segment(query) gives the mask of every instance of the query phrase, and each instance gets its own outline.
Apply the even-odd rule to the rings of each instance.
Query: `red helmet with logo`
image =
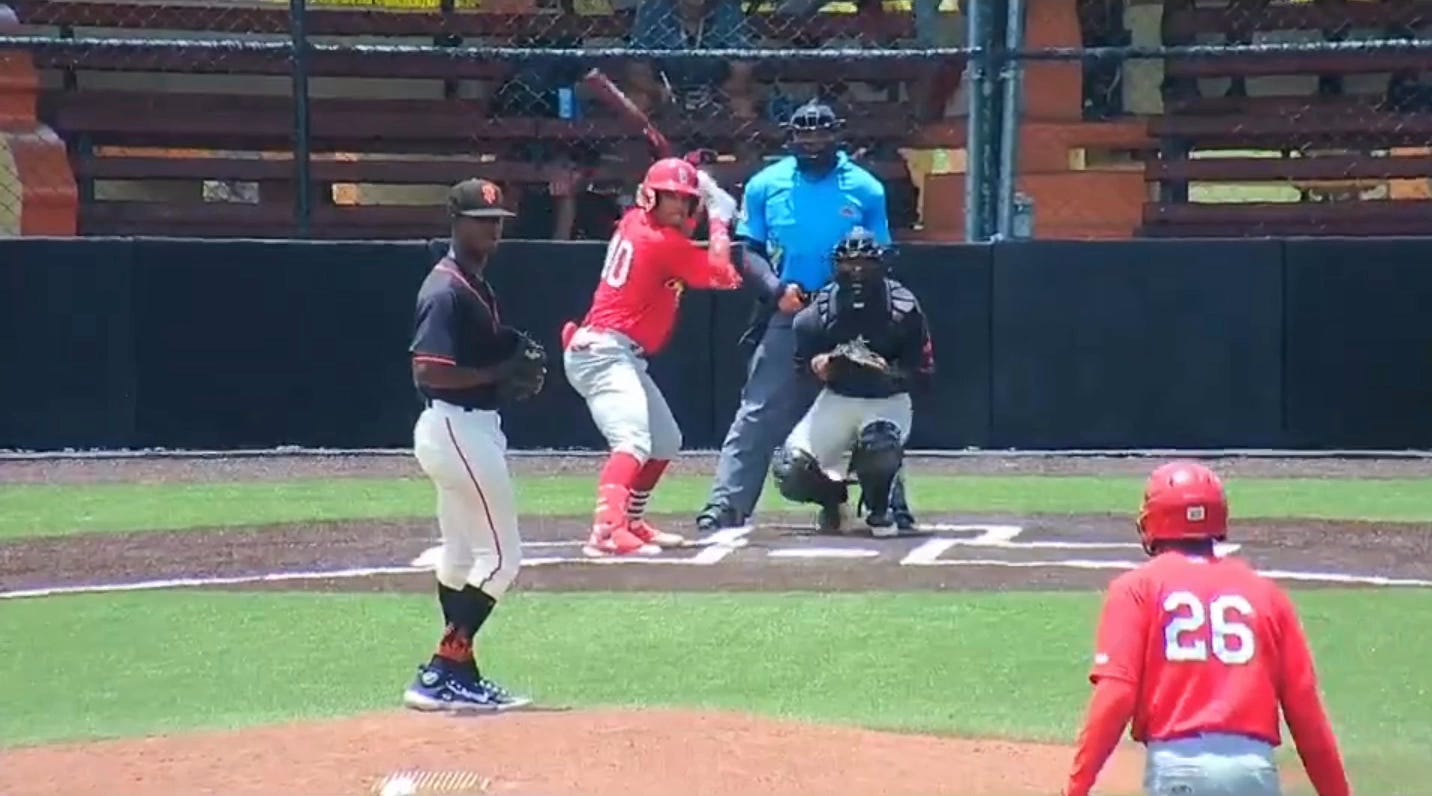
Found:
[[[699,180],[696,167],[692,163],[680,158],[665,158],[654,163],[648,170],[637,192],[636,199],[638,206],[648,210],[655,208],[657,192],[670,192],[699,201],[701,194]]]
[[[1209,468],[1194,462],[1179,461],[1159,466],[1150,476],[1146,484],[1143,502],[1137,523],[1141,539],[1147,549],[1151,543],[1158,541],[1193,540],[1208,540],[1221,541],[1226,538],[1228,521],[1228,504],[1224,488],[1218,476]]]

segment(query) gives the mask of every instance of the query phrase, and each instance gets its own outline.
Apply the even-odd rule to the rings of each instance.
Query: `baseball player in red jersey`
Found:
[[[1312,656],[1293,603],[1279,587],[1240,559],[1215,556],[1214,543],[1227,537],[1228,507],[1222,483],[1211,470],[1193,462],[1175,462],[1156,468],[1147,483],[1137,529],[1150,561],[1112,582],[1100,621],[1091,681],[1096,685],[1064,796],[1087,796],[1131,719],[1133,739],[1147,746],[1145,789],[1150,796],[1278,796],[1280,789],[1273,751],[1280,745],[1279,710],[1280,705],[1301,759],[1318,796],[1347,796],[1351,792],[1336,740],[1321,699]]]
[[[637,193],[637,205],[623,216],[609,245],[590,309],[580,325],[568,321],[562,332],[564,370],[569,382],[585,401],[611,452],[599,478],[597,506],[592,531],[584,552],[591,556],[650,554],[684,543],[682,536],[657,530],[645,518],[646,503],[670,461],[681,450],[681,431],[666,401],[647,370],[647,359],[664,349],[675,327],[682,292],[687,288],[733,290],[742,282],[730,259],[729,224],[736,211],[736,200],[688,161],[670,157],[651,165]],[[704,250],[689,238],[703,204],[709,217],[710,242]]]

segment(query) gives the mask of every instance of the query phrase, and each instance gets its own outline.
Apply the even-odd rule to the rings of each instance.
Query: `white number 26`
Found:
[[[1178,591],[1168,594],[1162,608],[1172,615],[1165,627],[1165,658],[1173,662],[1199,662],[1209,660],[1210,647],[1214,659],[1228,665],[1244,665],[1255,657],[1255,635],[1246,621],[1254,615],[1253,607],[1246,598],[1238,595],[1225,595],[1214,598],[1206,607],[1192,592]]]

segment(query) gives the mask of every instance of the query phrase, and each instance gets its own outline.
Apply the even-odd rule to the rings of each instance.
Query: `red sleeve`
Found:
[[[670,273],[693,289],[733,289],[740,286],[740,279],[730,261],[730,247],[729,234],[724,223],[713,219],[710,223],[711,236],[709,247],[704,249],[687,239],[676,240],[668,244],[664,257]]]
[[[1063,796],[1087,796],[1092,789],[1101,770],[1118,745],[1121,736],[1132,716],[1137,698],[1137,687],[1131,682],[1113,678],[1099,680],[1089,705],[1086,722],[1079,736],[1073,764]]]
[[[1096,638],[1096,649],[1090,677],[1095,686],[1067,785],[1066,796],[1086,796],[1093,787],[1098,774],[1117,745],[1134,712],[1143,664],[1147,619],[1145,615],[1145,604],[1137,575],[1126,575],[1116,579],[1111,585],[1103,607]]]
[[[1351,791],[1336,739],[1322,701],[1312,655],[1306,636],[1291,600],[1280,589],[1274,594],[1281,640],[1280,647],[1279,698],[1289,730],[1309,778],[1319,796],[1348,796]]]
[[[1097,633],[1094,663],[1090,673],[1090,681],[1096,683],[1103,679],[1116,679],[1138,685],[1141,677],[1146,646],[1148,620],[1147,607],[1141,588],[1142,581],[1135,577],[1121,576],[1112,583],[1103,608]]]

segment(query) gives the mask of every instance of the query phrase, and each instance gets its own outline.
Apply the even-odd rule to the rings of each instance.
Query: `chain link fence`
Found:
[[[1029,232],[1041,238],[1108,238],[1186,236],[1432,234],[1432,4],[1423,0],[1210,0],[1033,2],[1022,14],[1022,37],[1003,41],[1019,90],[1018,113],[1006,114],[1000,154],[1008,165],[985,222],[989,231],[1013,236]]]
[[[609,76],[682,153],[705,149],[713,168],[733,188],[781,150],[781,121],[812,98],[833,105],[846,120],[849,151],[897,184],[893,194],[908,227],[920,225],[908,154],[961,147],[965,134],[959,94],[967,49],[959,0],[860,0],[859,4],[816,0],[313,0],[305,3],[204,0],[2,0],[13,10],[11,24],[0,29],[0,54],[33,70],[35,120],[56,132],[74,175],[80,234],[160,234],[371,237],[441,234],[445,220],[435,211],[451,182],[476,173],[500,181],[519,216],[513,235],[535,238],[605,238],[652,156],[638,123],[614,109],[581,80],[594,67]],[[0,208],[24,204],[19,190],[0,187]]]

